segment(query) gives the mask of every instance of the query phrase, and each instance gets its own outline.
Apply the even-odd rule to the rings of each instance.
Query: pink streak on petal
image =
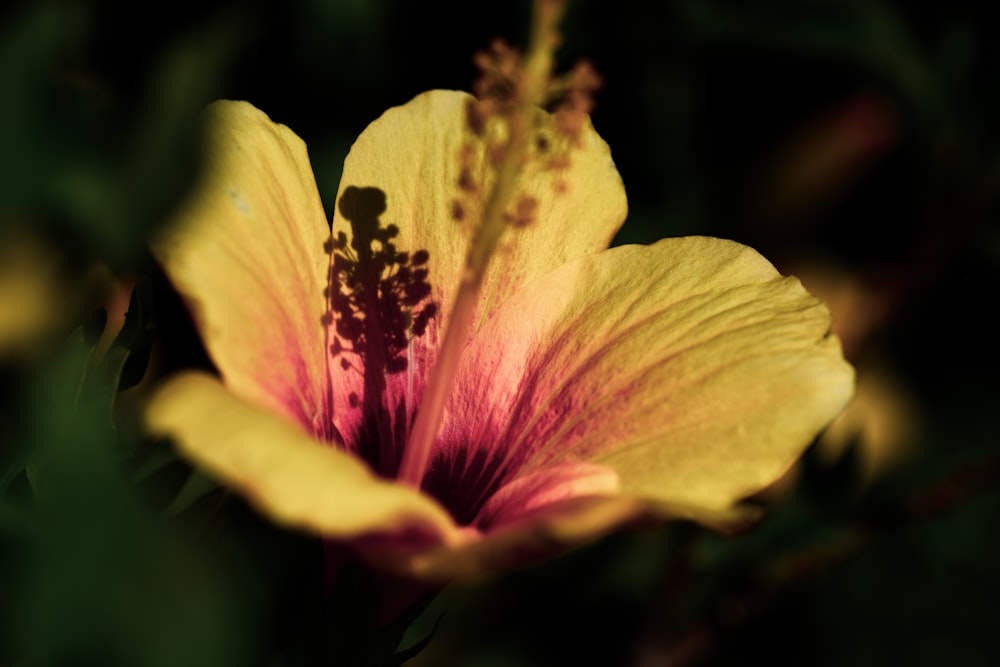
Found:
[[[532,384],[537,379],[524,374],[537,343],[537,333],[527,328],[520,331],[521,335],[491,335],[488,339],[481,332],[472,344],[478,353],[474,362],[466,365],[465,370],[469,375],[461,380],[462,386],[451,396],[423,489],[443,502],[460,524],[473,523],[482,508],[499,489],[512,482],[525,465],[532,450],[528,447],[515,448],[512,434],[519,434],[521,423],[530,421],[534,414],[529,404],[531,397],[550,393]],[[481,389],[490,395],[490,402],[482,402],[480,394]]]
[[[285,343],[268,350],[264,362],[253,371],[257,387],[265,387],[269,390],[258,398],[268,407],[292,420],[306,432],[325,442],[336,440],[329,408],[328,386],[322,387],[322,396],[315,396],[309,369],[302,355],[301,341],[297,340],[292,332],[286,332]]]
[[[585,463],[566,463],[535,471],[509,482],[492,495],[477,515],[475,525],[486,532],[522,518],[547,505],[575,498],[613,495],[619,491],[620,486],[617,474],[606,467]]]

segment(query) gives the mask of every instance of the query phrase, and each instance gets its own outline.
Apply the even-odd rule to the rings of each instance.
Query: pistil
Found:
[[[502,116],[507,125],[507,137],[492,187],[487,197],[481,220],[471,239],[464,270],[443,340],[433,367],[404,452],[397,477],[400,482],[416,488],[420,487],[437,433],[446,402],[449,397],[478,304],[482,287],[489,263],[508,224],[508,212],[519,193],[519,178],[528,155],[531,136],[529,123],[534,107],[543,103],[551,77],[554,50],[558,42],[557,25],[565,7],[565,0],[536,0],[531,37],[528,50],[515,76],[512,103],[504,108]]]

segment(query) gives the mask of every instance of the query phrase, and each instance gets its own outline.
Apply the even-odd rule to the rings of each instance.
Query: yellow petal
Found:
[[[577,461],[603,465],[618,473],[622,492],[669,505],[671,514],[684,507],[693,518],[708,519],[777,478],[845,404],[852,393],[853,370],[842,358],[839,341],[829,333],[829,313],[792,278],[783,278],[756,251],[726,240],[696,237],[664,240],[654,245],[617,248],[567,264],[520,291],[483,327],[467,352],[439,442],[434,465],[447,466],[457,452],[495,475],[481,482],[493,488],[547,467]]]
[[[616,495],[571,497],[544,505],[507,523],[483,533],[477,533],[453,544],[436,546],[414,553],[412,557],[383,564],[379,561],[380,544],[376,541],[363,550],[363,554],[372,562],[393,573],[431,583],[445,583],[458,580],[473,580],[512,569],[535,565],[619,530],[654,526],[665,518],[682,519],[695,517],[703,523],[723,530],[744,528],[760,516],[756,508],[744,507],[725,512],[708,512],[700,508],[668,507],[661,504],[654,506],[632,497]]]
[[[282,525],[337,539],[349,539],[378,534],[392,541],[386,558],[408,554],[414,544],[449,544],[458,540],[458,532],[447,513],[435,501],[408,488],[375,478],[359,460],[332,445],[320,444],[283,419],[243,401],[209,375],[188,372],[171,378],[152,398],[144,415],[151,434],[172,438],[185,455],[222,482],[250,500],[263,513]]]
[[[518,567],[534,565],[621,528],[648,521],[649,513],[637,500],[618,496],[603,497],[590,496],[568,499],[547,505],[513,522],[454,545],[428,549],[416,555],[406,563],[408,570],[399,573],[427,581],[469,580]]]
[[[400,234],[393,241],[399,250],[409,252],[426,251],[433,299],[444,311],[435,324],[439,330],[443,326],[463,269],[473,223],[479,219],[485,194],[483,190],[464,208],[462,223],[453,217],[453,205],[459,195],[460,153],[465,142],[474,140],[466,128],[466,105],[473,97],[456,91],[432,91],[421,94],[405,105],[390,109],[359,136],[346,159],[337,202],[349,187],[378,188],[385,194],[385,211],[381,216],[382,226],[397,225]],[[538,161],[527,165],[522,176],[523,192],[538,200],[534,225],[508,233],[485,281],[481,317],[485,317],[520,287],[568,260],[605,249],[626,216],[625,192],[607,146],[588,123],[581,134],[582,148],[571,153],[571,165],[565,173],[544,170]],[[333,219],[334,233],[342,231],[352,238],[352,227],[338,206]],[[536,125],[551,133],[552,117],[539,110]],[[556,181],[563,178],[568,190],[556,195]],[[482,141],[475,140],[475,151],[482,152]]]
[[[222,101],[211,105],[206,113],[207,165],[203,180],[177,219],[153,244],[154,253],[191,310],[201,337],[228,386],[240,396],[290,417],[308,432],[329,440],[332,420],[329,414],[324,330],[321,321],[327,307],[324,295],[328,259],[323,249],[329,233],[304,143],[287,128],[270,121],[267,116],[247,103]]]

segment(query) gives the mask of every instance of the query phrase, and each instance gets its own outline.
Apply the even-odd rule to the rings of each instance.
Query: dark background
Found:
[[[859,377],[860,413],[838,449],[812,449],[755,532],[727,539],[686,524],[617,536],[537,568],[446,591],[415,624],[403,644],[421,640],[444,611],[436,637],[415,664],[838,665],[992,665],[1000,659],[997,550],[1000,507],[994,310],[1000,281],[998,89],[1000,23],[977,3],[773,0],[741,1],[571,2],[559,66],[587,57],[605,79],[592,120],[613,153],[629,194],[630,215],[616,242],[641,242],[691,233],[728,237],[752,245],[827,300]],[[147,383],[176,366],[205,363],[189,325],[144,248],[150,231],[164,222],[197,175],[196,118],[203,105],[216,98],[247,99],[305,139],[329,213],[344,156],[355,136],[386,109],[430,88],[468,89],[476,75],[471,56],[497,36],[523,44],[529,3],[310,1],[291,3],[15,3],[0,10],[0,241],[31,235],[59,260],[65,291],[77,297],[39,352],[2,362],[0,439],[8,471],[2,479],[2,663],[30,664],[308,664],[307,637],[326,632],[317,542],[272,529],[155,445],[140,441],[128,428],[136,388],[120,395],[117,434],[104,418],[115,392],[97,388],[90,404],[75,394],[91,343],[72,334],[107,293],[82,287],[96,263],[121,281],[150,278],[157,345]]]

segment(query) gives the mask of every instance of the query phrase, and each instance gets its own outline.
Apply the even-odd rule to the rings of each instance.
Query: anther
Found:
[[[488,110],[485,104],[481,100],[473,99],[466,104],[466,125],[473,134],[478,137],[482,137],[485,133]]]
[[[521,228],[529,226],[535,221],[535,216],[538,205],[537,199],[523,195],[517,200],[511,222],[514,227]]]

